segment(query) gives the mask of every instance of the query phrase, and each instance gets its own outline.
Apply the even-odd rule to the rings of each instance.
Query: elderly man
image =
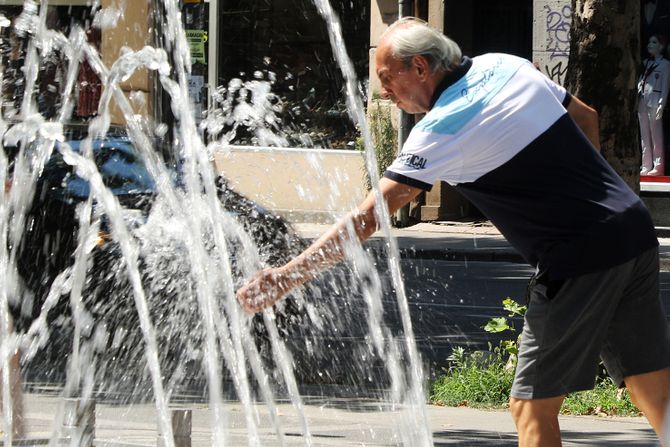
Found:
[[[522,335],[518,364],[510,404],[521,446],[560,446],[558,412],[566,393],[592,388],[601,358],[614,381],[626,387],[659,436],[670,391],[670,348],[666,340],[666,323],[658,289],[658,244],[651,219],[644,205],[598,153],[597,113],[536,70],[530,62],[510,55],[490,54],[468,59],[454,42],[417,19],[404,19],[392,25],[379,42],[376,55],[376,68],[384,95],[408,113],[427,113],[412,131],[401,152],[379,183],[388,211],[393,212],[439,180],[450,182],[475,204],[537,270],[529,286],[530,300]],[[342,258],[347,226],[352,225],[358,239],[364,240],[377,229],[374,194],[369,196],[350,214],[295,259],[280,268],[264,270],[238,291],[237,298],[247,312],[258,312]]]

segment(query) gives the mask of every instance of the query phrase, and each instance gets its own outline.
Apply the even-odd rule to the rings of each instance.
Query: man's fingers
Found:
[[[243,302],[241,302],[241,305],[246,314],[252,315],[260,311],[262,309],[257,306],[252,305],[247,301]]]
[[[256,274],[246,285],[239,289],[236,295],[238,301],[242,307],[246,312],[251,314],[259,312],[272,305],[277,301],[284,296],[286,292],[282,286],[276,269],[266,269]]]
[[[271,305],[274,301],[271,296],[272,288],[271,284],[268,284],[267,276],[260,272],[251,282],[239,289],[236,295],[237,299],[241,306],[247,313],[252,314],[256,313]]]
[[[260,301],[264,301],[261,297],[261,292],[258,286],[252,283],[244,287],[237,292],[237,299],[239,303],[245,312],[252,314],[258,312],[259,308],[257,303]]]

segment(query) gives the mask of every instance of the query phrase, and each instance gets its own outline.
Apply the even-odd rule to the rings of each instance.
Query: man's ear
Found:
[[[430,65],[428,61],[424,56],[420,55],[413,56],[412,62],[413,66],[417,73],[421,78],[425,80],[429,77],[431,71],[430,69]]]

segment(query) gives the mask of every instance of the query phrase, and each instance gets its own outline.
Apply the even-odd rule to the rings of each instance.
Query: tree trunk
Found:
[[[640,148],[636,105],[637,91],[636,86],[639,66],[640,2],[636,0],[572,0],[573,16],[569,62],[565,83],[568,90],[598,111],[599,117],[602,153],[612,166],[635,191],[639,192]]]

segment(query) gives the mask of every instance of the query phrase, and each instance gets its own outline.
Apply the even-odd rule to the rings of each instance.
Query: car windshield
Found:
[[[138,156],[130,140],[126,137],[109,137],[93,141],[92,146],[95,161],[104,183],[116,195],[149,194],[155,192],[155,182],[147,170],[145,164]],[[90,187],[88,182],[73,173],[72,167],[65,163],[60,152],[56,152],[45,169],[45,177],[62,178],[60,185],[63,195],[70,198],[84,199],[90,195]],[[81,140],[71,140],[66,143],[76,152],[80,152]]]

